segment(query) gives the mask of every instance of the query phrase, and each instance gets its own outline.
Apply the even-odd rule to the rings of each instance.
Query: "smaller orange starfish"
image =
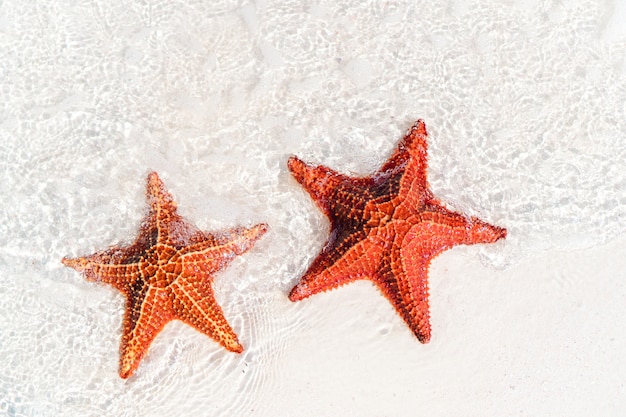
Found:
[[[178,319],[217,341],[229,351],[240,353],[244,350],[214,297],[212,288],[213,274],[228,265],[234,257],[248,251],[267,230],[266,224],[259,224],[251,228],[233,228],[224,232],[210,233],[200,231],[177,214],[176,204],[157,174],[153,172],[147,176],[147,199],[151,209],[142,223],[139,235],[135,243],[127,247],[116,247],[78,259],[63,258],[62,263],[83,273],[87,280],[107,283],[119,290],[127,298],[120,352],[120,376],[125,379],[132,375],[147,352],[152,341],[168,322]]]

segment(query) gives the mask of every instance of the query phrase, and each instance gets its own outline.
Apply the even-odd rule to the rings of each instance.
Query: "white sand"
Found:
[[[626,325],[626,39],[624,2],[452,1],[415,3],[407,1],[243,2],[238,1],[92,2],[4,0],[0,8],[0,229],[0,414],[11,416],[466,416],[620,416],[626,408]],[[451,207],[507,228],[510,236],[494,245],[453,248],[435,260],[430,270],[432,342],[421,346],[384,298],[366,281],[293,304],[285,297],[326,240],[328,222],[285,169],[290,153],[353,175],[370,173],[385,160],[414,119],[425,118],[430,134],[430,182],[435,193]],[[90,283],[59,263],[62,257],[82,255],[134,239],[145,208],[145,175],[157,170],[187,218],[206,231],[267,221],[269,233],[215,279],[216,296],[246,349],[241,356],[224,351],[212,340],[179,322],[171,324],[159,335],[134,376],[125,382],[116,375],[124,300],[115,290]]]

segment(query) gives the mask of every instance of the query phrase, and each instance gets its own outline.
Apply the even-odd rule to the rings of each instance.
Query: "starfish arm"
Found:
[[[165,290],[143,284],[135,289],[134,293],[127,297],[127,303],[123,326],[123,332],[120,350],[120,366],[119,373],[122,378],[128,378],[135,372],[140,362],[147,352],[153,340],[166,324],[174,318],[170,304],[167,299],[168,295]]]
[[[391,253],[390,267],[387,274],[382,274],[377,283],[382,292],[390,301],[414,334],[421,343],[427,343],[430,339],[431,333],[428,296],[428,269],[431,258],[422,254],[419,239],[407,234],[398,245],[395,245]]]
[[[321,165],[307,164],[295,156],[291,156],[288,161],[288,167],[293,176],[305,189],[311,196],[318,206],[327,216],[331,214],[331,205],[334,190],[343,182],[352,181],[349,177],[339,173],[331,169]]]
[[[328,264],[329,249],[325,248],[312,264],[296,286],[291,290],[289,297],[291,301],[298,301],[320,292],[326,291],[340,286],[360,278],[373,278],[379,266],[383,252],[383,246],[366,239],[357,243],[348,250],[336,261],[320,271],[320,265]]]
[[[63,258],[62,263],[66,266],[70,267],[83,274],[88,281],[106,283],[123,292],[124,292],[132,279],[139,276],[139,265],[136,263],[125,263],[126,256],[123,251],[116,249],[94,254],[86,257],[76,258]]]
[[[376,282],[382,291],[395,307],[421,343],[427,343],[430,339],[430,322],[428,296],[428,270],[430,261],[440,253],[458,244],[487,243],[503,238],[506,234],[506,230],[483,222],[474,218],[467,218],[459,214],[448,212],[444,213],[424,213],[418,223],[415,217],[404,222],[407,232],[396,235],[402,240],[392,246],[391,265],[387,274],[380,274],[381,278]],[[414,226],[406,227],[409,223]]]
[[[475,217],[468,217],[461,214],[450,211],[441,206],[435,206],[434,210],[422,213],[419,224],[413,227],[411,232],[416,239],[420,240],[421,250],[426,251],[434,257],[443,251],[460,244],[466,245],[484,243],[492,243],[498,240],[506,237],[507,231],[503,228],[489,224]]]
[[[492,225],[481,220],[475,217],[470,217],[468,221],[468,227],[466,227],[467,233],[464,244],[472,244],[491,243],[506,238],[507,234],[506,228]]]
[[[185,222],[177,212],[177,205],[170,192],[166,189],[164,184],[156,172],[151,172],[147,178],[147,184],[146,195],[150,209],[148,214],[142,224],[141,234],[144,240],[155,241],[152,243],[169,244],[178,244],[197,230]]]
[[[196,243],[186,247],[182,252],[181,257],[184,273],[188,275],[192,275],[200,273],[211,274],[225,267],[234,257],[247,251],[253,247],[257,240],[261,238],[267,231],[267,225],[262,223],[249,228],[239,227],[230,229],[220,234],[214,234],[204,233],[203,238]]]
[[[427,133],[425,125],[422,120],[418,120],[411,128],[399,145],[397,152],[408,155],[400,184],[399,194],[403,196],[407,204],[412,207],[422,207],[426,202],[434,199],[427,182]]]
[[[170,288],[172,294],[173,304],[173,308],[178,319],[195,328],[218,342],[229,351],[241,353],[244,349],[239,342],[237,336],[228,323],[221,308],[215,299],[209,281],[206,280],[199,284],[193,284],[187,280],[177,280]]]
[[[427,274],[430,260],[424,259],[420,259],[415,257],[401,260],[403,270],[394,274],[396,281],[396,285],[383,288],[379,285],[386,296],[392,303],[398,312],[414,334],[421,343],[428,343],[431,336],[430,315],[429,311]]]
[[[420,119],[414,123],[405,136],[400,142],[392,155],[378,171],[378,173],[382,173],[390,171],[405,164],[412,159],[414,163],[411,173],[418,177],[425,179],[427,174],[427,130],[424,122]]]

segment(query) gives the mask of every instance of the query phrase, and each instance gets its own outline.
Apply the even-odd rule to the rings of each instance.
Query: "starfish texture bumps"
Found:
[[[431,335],[429,312],[427,274],[431,260],[445,250],[459,244],[491,243],[507,236],[505,229],[447,209],[433,196],[427,181],[427,134],[424,122],[420,120],[414,124],[393,154],[378,171],[369,177],[354,178],[341,174],[323,166],[310,165],[293,156],[289,159],[288,166],[293,176],[308,192],[318,206],[330,219],[330,236],[322,250],[288,296],[294,302],[318,293],[335,288],[358,279],[368,279],[374,282],[393,305],[421,343],[428,343]]]
[[[132,375],[147,352],[152,341],[168,322],[178,319],[214,339],[229,351],[240,353],[244,350],[214,297],[212,286],[213,274],[230,263],[234,257],[248,251],[266,231],[267,225],[259,224],[251,228],[233,228],[223,232],[211,233],[200,231],[177,214],[177,205],[155,172],[148,175],[147,192],[149,211],[142,223],[138,239],[129,247],[116,247],[78,259],[63,258],[62,263],[83,273],[87,280],[106,283],[118,289],[126,298],[126,307],[120,351],[120,376],[125,379]]]

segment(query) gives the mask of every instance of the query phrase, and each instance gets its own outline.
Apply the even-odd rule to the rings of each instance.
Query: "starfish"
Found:
[[[303,186],[330,221],[330,235],[324,247],[289,295],[290,300],[295,302],[321,292],[333,289],[358,279],[370,279],[392,304],[421,343],[428,343],[431,335],[428,296],[428,268],[432,259],[445,250],[459,244],[492,243],[506,236],[506,229],[449,210],[433,196],[427,181],[427,132],[423,120],[417,120],[392,155],[377,172],[367,177],[353,178],[325,167],[308,164],[294,156],[289,159],[288,166],[295,179]]]
[[[229,351],[240,353],[244,350],[215,299],[212,288],[213,274],[228,265],[234,257],[248,251],[267,230],[266,224],[258,224],[251,228],[233,228],[223,232],[211,233],[200,231],[177,214],[177,205],[155,171],[147,176],[147,198],[150,208],[142,223],[136,242],[128,247],[116,247],[84,257],[73,259],[63,257],[63,264],[81,272],[87,280],[109,284],[121,292],[127,298],[120,352],[120,364],[119,373],[122,378],[128,378],[133,374],[155,338],[169,321],[180,320],[217,341]]]

